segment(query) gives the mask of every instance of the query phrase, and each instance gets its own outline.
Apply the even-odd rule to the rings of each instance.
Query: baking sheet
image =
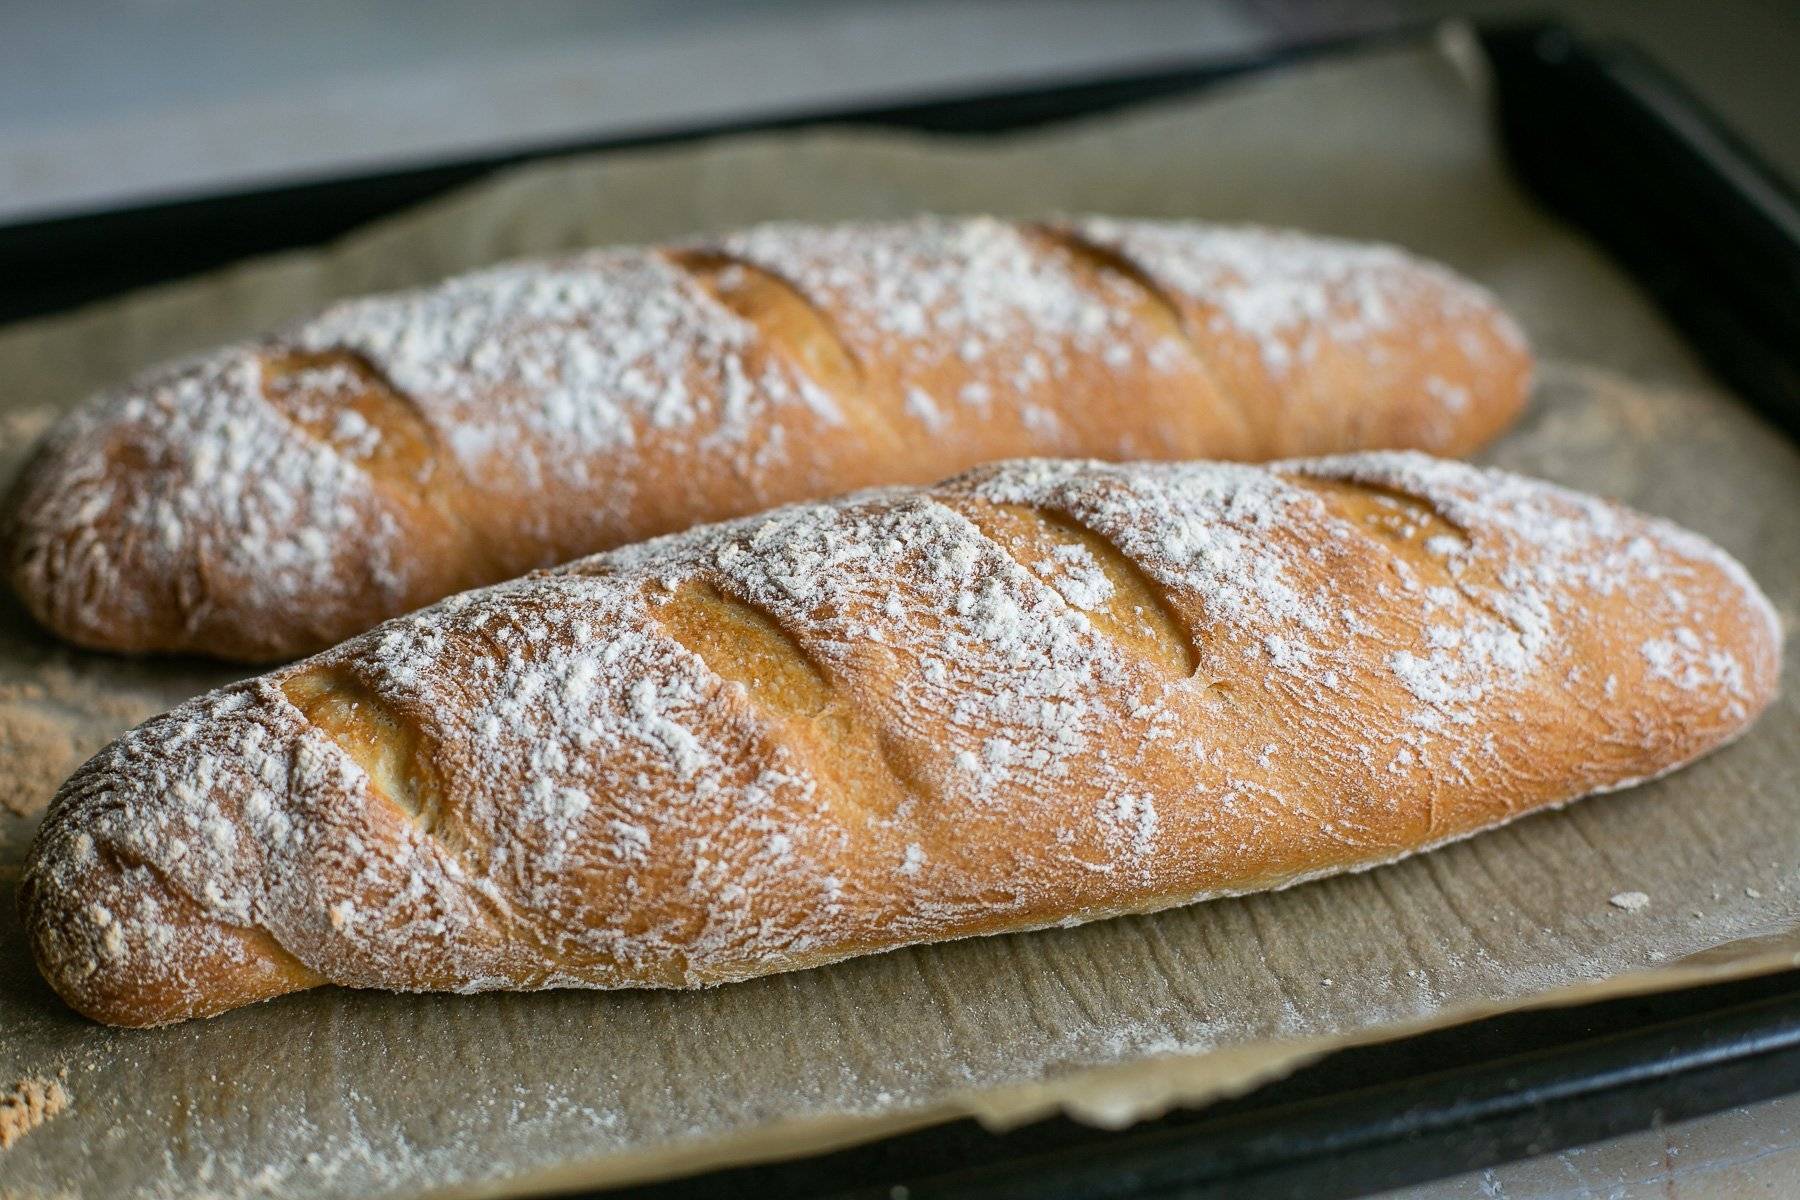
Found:
[[[10,906],[0,906],[0,1088],[66,1071],[67,1109],[0,1151],[0,1195],[485,1195],[612,1182],[827,1147],[969,1112],[1000,1126],[1059,1109],[1109,1125],[1255,1084],[1331,1047],[1489,1011],[1761,970],[1800,961],[1800,728],[1792,657],[1782,698],[1748,739],[1664,782],[1547,814],[1397,866],[1266,895],[1062,930],[920,948],[704,992],[415,997],[323,990],[160,1031],[108,1031],[73,1016],[34,975]],[[1255,220],[1400,242],[1483,279],[1519,314],[1549,363],[1523,426],[1489,454],[1490,460],[1620,498],[1708,533],[1747,563],[1793,628],[1800,599],[1800,454],[1706,381],[1682,345],[1598,252],[1530,208],[1504,178],[1484,120],[1480,73],[1455,42],[1331,61],[1169,105],[1030,136],[963,142],[867,131],[788,134],[529,167],[366,231],[327,251],[268,259],[61,318],[0,331],[0,480],[55,412],[145,363],[282,321],[337,295],[422,281],[495,259],[598,242],[648,240],[770,217],[834,218],[935,210],[1028,213],[1068,210]],[[234,673],[198,662],[128,662],[56,648],[0,599],[0,886],[10,891],[37,812],[60,773],[122,727]],[[1626,890],[1651,898],[1635,913],[1607,903]]]

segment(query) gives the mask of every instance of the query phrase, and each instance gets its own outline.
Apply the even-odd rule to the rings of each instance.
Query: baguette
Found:
[[[829,227],[773,226],[668,249],[612,250],[486,271],[425,291],[343,303],[282,334],[155,371],[65,420],[27,468],[8,508],[4,567],[27,608],[50,630],[85,647],[268,661],[308,654],[450,593],[692,525],[873,485],[928,482],[980,462],[1021,455],[1256,459],[1387,446],[1463,454],[1512,420],[1526,397],[1530,361],[1516,328],[1477,287],[1395,251],[1257,230],[1091,219],[1048,225],[926,218],[906,224]]]
[[[1669,771],[1740,734],[1772,697],[1781,647],[1773,611],[1740,566],[1698,535],[1544,483],[1398,452],[1246,466],[1026,461],[987,466],[931,488],[880,490],[677,534],[442,602],[305,661],[202,697],[123,735],[61,789],[30,854],[21,894],[27,932],[40,969],[70,1005],[104,1022],[151,1026],[323,983],[404,990],[695,987],[799,968],[915,943],[1073,923],[1267,888],[1387,862],[1522,815]]]

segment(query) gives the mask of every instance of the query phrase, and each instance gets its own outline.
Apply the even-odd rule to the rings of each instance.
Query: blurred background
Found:
[[[5,0],[0,5],[0,222],[446,159],[527,145],[966,90],[978,85],[1090,75],[1133,65],[1246,55],[1274,47],[1448,16],[1562,16],[1589,32],[1626,34],[1673,69],[1789,178],[1800,177],[1800,134],[1792,83],[1800,58],[1800,5],[1791,0],[1496,0],[1480,4],[1441,0],[1212,0],[676,0],[384,0]]]

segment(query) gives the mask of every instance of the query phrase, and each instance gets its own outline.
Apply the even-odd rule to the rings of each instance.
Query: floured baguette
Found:
[[[1530,359],[1516,328],[1478,287],[1394,250],[1250,229],[1099,219],[1043,224],[929,219],[881,226],[771,226],[672,249],[610,250],[481,272],[423,291],[343,303],[277,336],[157,370],[73,415],[53,432],[0,515],[6,573],[31,612],[55,633],[89,647],[128,651],[178,651],[257,662],[309,653],[455,591],[695,524],[870,485],[927,482],[980,462],[1020,455],[1254,459],[1380,447],[1465,453],[1511,422],[1525,399]]]
[[[1695,534],[1547,484],[1411,454],[1373,454],[1254,467],[1026,461],[985,467],[931,488],[883,490],[697,529],[442,602],[306,661],[193,701],[117,740],[64,785],[32,850],[23,885],[24,918],[39,967],[71,1005],[103,1021],[137,1026],[173,1021],[316,985],[455,990],[707,985],[938,939],[1065,924],[1265,888],[1386,862],[1548,806],[1666,772],[1740,734],[1772,697],[1781,649],[1773,611],[1737,563]]]

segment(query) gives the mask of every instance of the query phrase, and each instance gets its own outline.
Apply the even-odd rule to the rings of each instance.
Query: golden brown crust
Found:
[[[992,465],[932,487],[871,492],[674,535],[447,600],[304,662],[192,702],[122,737],[64,786],[33,848],[22,894],[39,965],[69,1003],[106,1022],[159,1024],[321,982],[410,990],[707,985],[920,942],[1088,920],[1372,866],[1564,801],[1671,770],[1742,733],[1773,694],[1781,648],[1772,610],[1737,564],[1699,537],[1609,504],[1514,476],[1401,453],[1247,466],[1030,461]]]
[[[453,591],[691,525],[868,485],[925,482],[982,461],[1027,454],[1247,459],[1385,446],[1463,454],[1511,422],[1526,398],[1530,358],[1512,322],[1474,285],[1390,249],[1250,229],[1090,218],[1051,224],[935,219],[863,227],[769,226],[670,250],[612,250],[468,275],[427,291],[348,302],[272,338],[159,369],[65,419],[31,461],[0,518],[6,573],[31,612],[56,634],[97,649],[188,652],[256,662],[311,652]]]

